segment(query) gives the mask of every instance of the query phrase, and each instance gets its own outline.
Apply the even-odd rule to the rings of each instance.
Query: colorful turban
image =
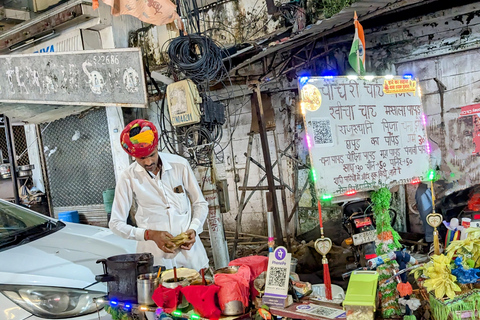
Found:
[[[158,141],[158,133],[156,127],[150,122],[146,120],[141,119],[137,119],[128,124],[123,130],[120,137],[120,141],[123,148],[128,154],[136,158],[146,157],[146,156],[150,155],[153,151],[157,149]]]

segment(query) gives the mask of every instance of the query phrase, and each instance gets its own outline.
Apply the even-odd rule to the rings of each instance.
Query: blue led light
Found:
[[[110,299],[110,305],[113,306],[117,306],[118,305],[118,301],[116,299],[112,299],[111,301]]]
[[[300,85],[303,86],[309,81],[309,77],[307,76],[303,76],[299,78]]]
[[[413,75],[411,74],[404,74],[403,77],[405,79],[412,79],[413,77]]]
[[[128,311],[130,311],[132,308],[132,304],[128,303],[127,302],[124,306],[124,309]]]
[[[332,75],[326,75],[328,76],[323,76],[324,79],[332,79],[335,77]]]

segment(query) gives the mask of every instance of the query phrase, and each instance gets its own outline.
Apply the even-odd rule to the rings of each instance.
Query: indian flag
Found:
[[[349,55],[348,60],[352,68],[360,75],[365,75],[365,40],[363,28],[357,19],[358,19],[356,12],[355,12],[354,16],[355,34],[351,49]]]

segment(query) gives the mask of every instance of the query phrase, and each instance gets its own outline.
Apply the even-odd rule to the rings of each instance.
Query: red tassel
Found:
[[[404,297],[412,294],[413,293],[413,289],[410,283],[408,282],[404,283],[398,283],[397,287],[397,291],[399,292],[400,297]]]
[[[328,264],[323,264],[324,277],[325,293],[326,297],[328,300],[332,300],[332,291],[331,280],[330,275],[329,268]]]

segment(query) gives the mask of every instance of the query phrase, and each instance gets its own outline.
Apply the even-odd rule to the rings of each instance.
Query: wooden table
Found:
[[[270,307],[270,311],[273,315],[295,319],[314,320],[332,320],[329,318],[298,312],[297,309],[298,306],[303,305],[313,304],[340,310],[344,310],[340,305],[336,304],[320,302],[312,300],[306,299],[299,302],[295,302],[290,306],[286,308],[282,308]],[[346,317],[339,317],[338,320],[346,319]]]

